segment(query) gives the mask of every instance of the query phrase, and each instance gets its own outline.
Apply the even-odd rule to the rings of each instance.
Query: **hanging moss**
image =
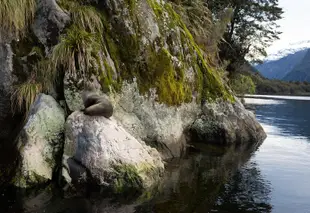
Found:
[[[156,1],[152,0],[147,0],[149,5],[150,5],[154,12],[157,17],[160,18],[162,17],[164,11],[162,6]]]
[[[197,55],[197,60],[196,62],[200,68],[196,70],[198,75],[196,76],[203,77],[203,84],[201,93],[202,98],[208,101],[216,100],[214,99],[219,98],[223,98],[233,102],[234,98],[228,90],[227,86],[223,83],[217,72],[208,65],[203,55],[202,51],[197,44],[194,39],[192,35],[178,14],[173,9],[171,4],[167,3],[164,6],[166,10],[169,14],[171,18],[177,22],[179,27],[183,30],[182,33],[189,46],[194,50],[193,53]],[[201,83],[201,80],[197,81]],[[197,86],[200,87],[200,85]]]
[[[149,48],[147,59],[147,72],[141,74],[141,79],[145,83],[141,82],[141,87],[143,92],[148,91],[149,88],[156,88],[158,96],[158,101],[170,105],[179,105],[185,102],[189,102],[192,100],[192,96],[191,89],[185,79],[184,69],[180,68],[176,69],[172,63],[171,55],[167,49],[162,48],[157,52],[151,48]]]

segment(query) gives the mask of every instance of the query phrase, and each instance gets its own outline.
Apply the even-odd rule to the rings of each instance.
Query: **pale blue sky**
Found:
[[[296,43],[301,41],[310,40],[310,0],[279,0],[279,5],[283,8],[284,12],[282,20],[278,21],[278,24],[282,27],[279,29],[283,32],[280,36],[280,40],[274,42],[272,46],[267,49],[267,53],[270,54],[275,52],[280,49],[287,47],[291,43]]]

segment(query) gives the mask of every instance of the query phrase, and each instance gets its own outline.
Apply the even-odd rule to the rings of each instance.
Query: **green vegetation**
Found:
[[[131,190],[142,191],[143,187],[142,181],[140,175],[139,177],[138,171],[134,166],[130,165],[123,165],[119,166],[115,166],[115,168],[114,168],[117,173],[117,177],[115,178],[114,185],[114,192],[117,193],[125,193]]]
[[[277,21],[282,18],[283,11],[278,4],[278,0],[262,0],[258,1],[254,0],[208,0],[208,6],[214,16],[219,17],[223,10],[228,7],[232,9],[232,17],[227,29],[223,37],[225,41],[220,44],[220,55],[222,60],[227,60],[231,63],[227,70],[230,72],[238,72],[239,63],[243,63],[245,58],[249,60],[257,60],[259,56],[265,56],[267,52],[264,50],[276,40],[281,32],[278,31]]]
[[[35,92],[44,92],[55,86],[56,80],[60,73],[64,72],[77,79],[82,78],[86,79],[95,74],[106,92],[111,86],[118,91],[124,80],[132,80],[133,76],[137,78],[140,92],[144,94],[149,93],[151,88],[156,88],[159,102],[169,105],[178,105],[192,101],[194,92],[198,95],[197,101],[205,100],[210,101],[221,98],[233,101],[233,97],[223,80],[218,63],[214,59],[217,54],[217,43],[221,38],[218,22],[213,23],[212,15],[205,4],[199,0],[191,1],[185,0],[181,2],[172,4],[153,0],[147,0],[157,18],[161,33],[163,38],[174,29],[179,28],[183,47],[188,52],[176,55],[172,55],[171,45],[165,46],[165,41],[160,38],[153,42],[146,45],[141,42],[142,30],[139,23],[135,24],[131,33],[125,33],[123,26],[111,21],[104,11],[100,11],[90,5],[89,1],[71,0],[58,0],[59,5],[70,14],[72,22],[59,38],[59,43],[53,47],[51,55],[45,56],[41,48],[34,46],[29,54],[34,54],[39,60],[29,71],[26,83],[19,83],[12,99],[21,109],[23,104],[27,105],[26,110],[31,103]],[[127,18],[134,23],[139,22],[135,8],[139,2],[132,0],[126,0],[126,7],[130,10],[130,14]],[[108,53],[114,62],[116,71],[105,57]],[[190,81],[186,74],[193,67],[193,77]],[[211,58],[211,48],[206,48],[207,43],[215,49]],[[17,96],[28,92],[29,94],[22,97]],[[185,56],[191,58],[185,60]],[[210,42],[201,42],[206,40]]]
[[[42,90],[42,84],[38,83],[31,79],[23,83],[16,86],[11,98],[13,110],[12,108],[12,112],[16,112],[18,111],[22,112],[24,111],[29,112],[30,107],[31,105],[34,101],[38,93],[39,94]]]
[[[188,29],[181,16],[174,10],[173,6],[169,3],[162,5],[158,5],[158,3],[151,4],[155,12],[155,10],[159,11],[159,7],[163,8],[162,12],[166,12],[169,16],[170,23],[169,26],[175,27],[177,26],[181,28],[182,42],[187,45],[190,49],[192,56],[193,56],[192,61],[189,65],[194,67],[196,72],[196,85],[191,85],[191,91],[187,92],[192,92],[197,91],[199,95],[198,101],[202,99],[209,101],[215,100],[217,98],[223,98],[227,100],[233,101],[234,100],[219,75],[217,71],[216,67],[213,67],[209,64],[205,53],[196,42],[196,41],[189,29]],[[190,101],[191,98],[184,100]],[[186,92],[187,88],[183,87]],[[166,20],[161,20],[164,22]]]
[[[59,5],[66,10],[70,12],[71,18],[73,23],[88,32],[93,33],[101,33],[103,32],[103,28],[102,17],[100,13],[97,9],[92,6],[82,4],[82,1],[63,0],[59,0]]]
[[[251,77],[239,74],[230,79],[230,85],[233,90],[239,95],[250,94],[254,94],[256,90],[256,87]]]
[[[73,24],[71,27],[67,29],[66,34],[62,35],[58,44],[54,47],[51,59],[51,62],[54,66],[54,71],[63,66],[64,71],[65,70],[72,76],[78,76],[86,78],[88,76],[93,72],[96,72],[98,67],[100,67],[100,63],[98,61],[100,57],[100,48],[101,46],[98,35],[90,33],[79,27]]]
[[[144,68],[147,70],[143,70],[137,75],[139,76],[138,81],[142,93],[148,92],[150,88],[157,88],[158,100],[159,102],[168,104],[169,105],[179,105],[185,102],[190,102],[192,99],[192,95],[191,93],[192,89],[186,81],[184,74],[184,68],[175,68],[172,62],[172,57],[168,50],[164,48],[162,48],[157,52],[149,46],[149,50],[147,54],[147,66]]]
[[[100,61],[101,56],[100,53],[103,47],[102,39],[103,27],[102,16],[93,6],[84,5],[78,1],[68,1],[62,0],[58,2],[63,8],[69,11],[72,19],[72,24],[66,31],[66,33],[61,36],[60,41],[53,49],[51,60],[53,66],[53,70],[63,69],[70,73],[70,76],[88,78],[92,73],[96,73],[98,76],[98,70],[102,69]]]
[[[272,80],[265,78],[258,73],[259,72],[248,71],[243,73],[244,75],[248,75],[253,81],[256,87],[256,94],[260,94],[285,95],[299,95],[301,96],[306,95],[310,95],[310,83],[306,82],[289,82],[278,80]]]
[[[33,19],[36,6],[36,0],[0,0],[0,20],[1,30],[8,33],[8,37],[11,33],[14,37],[19,37],[24,35],[27,28]],[[0,40],[1,40],[1,36],[0,36]]]

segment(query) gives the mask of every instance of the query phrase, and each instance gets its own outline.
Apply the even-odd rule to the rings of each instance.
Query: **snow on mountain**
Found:
[[[264,62],[266,62],[278,60],[282,58],[300,51],[305,50],[310,48],[310,40],[306,41],[302,41],[294,43],[288,44],[288,47],[284,49],[278,51],[272,54],[269,54],[264,60]]]

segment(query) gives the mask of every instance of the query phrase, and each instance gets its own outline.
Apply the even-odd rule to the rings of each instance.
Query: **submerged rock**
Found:
[[[66,181],[74,185],[74,182],[83,183],[93,183],[97,185],[114,189],[117,192],[122,192],[128,188],[137,189],[147,188],[153,185],[159,178],[164,168],[164,166],[160,156],[156,149],[150,147],[136,139],[125,130],[113,117],[109,119],[102,116],[88,116],[77,110],[69,116],[66,123],[64,155],[63,160],[63,174]]]
[[[214,144],[222,145],[254,143],[262,143],[266,137],[266,133],[262,127],[256,119],[253,113],[245,109],[241,102],[237,98],[235,103],[230,103],[222,101],[211,103],[207,103],[203,106],[202,111],[202,116],[194,122],[189,131],[193,142],[209,143]]]
[[[39,94],[32,106],[29,113],[28,119],[18,138],[18,148],[20,155],[20,163],[16,176],[13,181],[16,186],[25,188],[44,183],[52,179],[53,174],[58,165],[58,161],[61,160],[61,153],[63,146],[63,136],[65,120],[64,111],[54,99],[50,96],[42,94]]]

